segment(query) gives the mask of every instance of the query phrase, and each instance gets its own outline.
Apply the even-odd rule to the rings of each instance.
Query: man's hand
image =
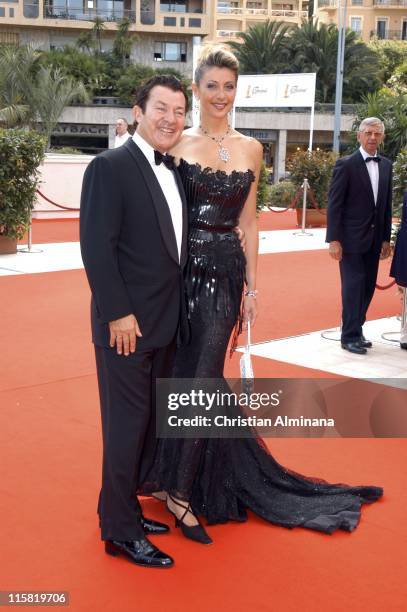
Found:
[[[391,247],[389,242],[384,242],[383,241],[380,255],[380,259],[385,259],[389,257],[391,252]]]
[[[120,355],[124,352],[124,356],[128,356],[130,352],[134,354],[136,347],[136,336],[142,337],[137,320],[133,314],[131,314],[117,320],[109,322],[110,336],[110,347],[112,347],[116,344],[118,354]]]
[[[340,242],[338,241],[331,241],[329,244],[329,254],[334,260],[341,261],[342,257],[342,247]]]
[[[234,229],[235,233],[236,233],[238,238],[240,242],[240,245],[243,251],[244,252],[245,252],[246,242],[245,236],[245,232],[238,226],[237,225]]]

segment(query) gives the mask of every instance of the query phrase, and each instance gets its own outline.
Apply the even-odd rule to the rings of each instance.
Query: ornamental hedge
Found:
[[[36,132],[23,129],[0,129],[0,234],[12,238],[21,239],[29,227],[31,211],[34,205],[35,195],[39,180],[38,168],[43,160],[45,151],[45,139]]]

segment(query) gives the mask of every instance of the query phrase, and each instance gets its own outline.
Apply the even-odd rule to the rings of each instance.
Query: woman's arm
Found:
[[[251,186],[249,194],[239,220],[239,227],[244,231],[246,242],[245,252],[246,258],[246,281],[247,283],[246,292],[254,292],[256,288],[257,257],[258,253],[258,233],[256,211],[257,190],[259,177],[263,156],[263,147],[258,141],[252,140],[250,148],[251,163],[247,165],[252,168],[254,162],[255,180]],[[254,325],[257,315],[257,311],[256,294],[244,296],[244,321],[250,320],[251,325]]]

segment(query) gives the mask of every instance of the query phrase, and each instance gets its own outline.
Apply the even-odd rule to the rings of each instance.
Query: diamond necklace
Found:
[[[212,136],[200,125],[200,129],[202,133],[214,141],[218,146],[218,155],[221,160],[226,163],[230,160],[230,155],[229,150],[225,147],[221,145],[223,141],[230,132],[230,128],[229,124],[227,130],[224,135],[220,137],[216,137]]]

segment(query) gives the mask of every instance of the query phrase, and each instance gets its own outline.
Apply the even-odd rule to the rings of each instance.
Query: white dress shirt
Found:
[[[366,167],[368,171],[373,191],[375,206],[377,202],[378,193],[379,177],[379,163],[372,161],[366,162]],[[368,154],[361,145],[359,149],[362,156],[364,160],[368,157],[376,157],[377,153],[373,156]]]
[[[173,171],[169,169],[162,163],[158,165],[155,164],[154,153],[153,147],[142,138],[136,131],[133,136],[133,140],[145,156],[150,164],[162,190],[164,198],[167,202],[169,209],[175,234],[179,258],[180,258],[182,237],[183,222],[182,215],[182,203],[175,177]]]
[[[128,132],[126,132],[126,133],[120,136],[118,135],[115,136],[114,148],[117,148],[123,145],[131,136],[132,135]]]

